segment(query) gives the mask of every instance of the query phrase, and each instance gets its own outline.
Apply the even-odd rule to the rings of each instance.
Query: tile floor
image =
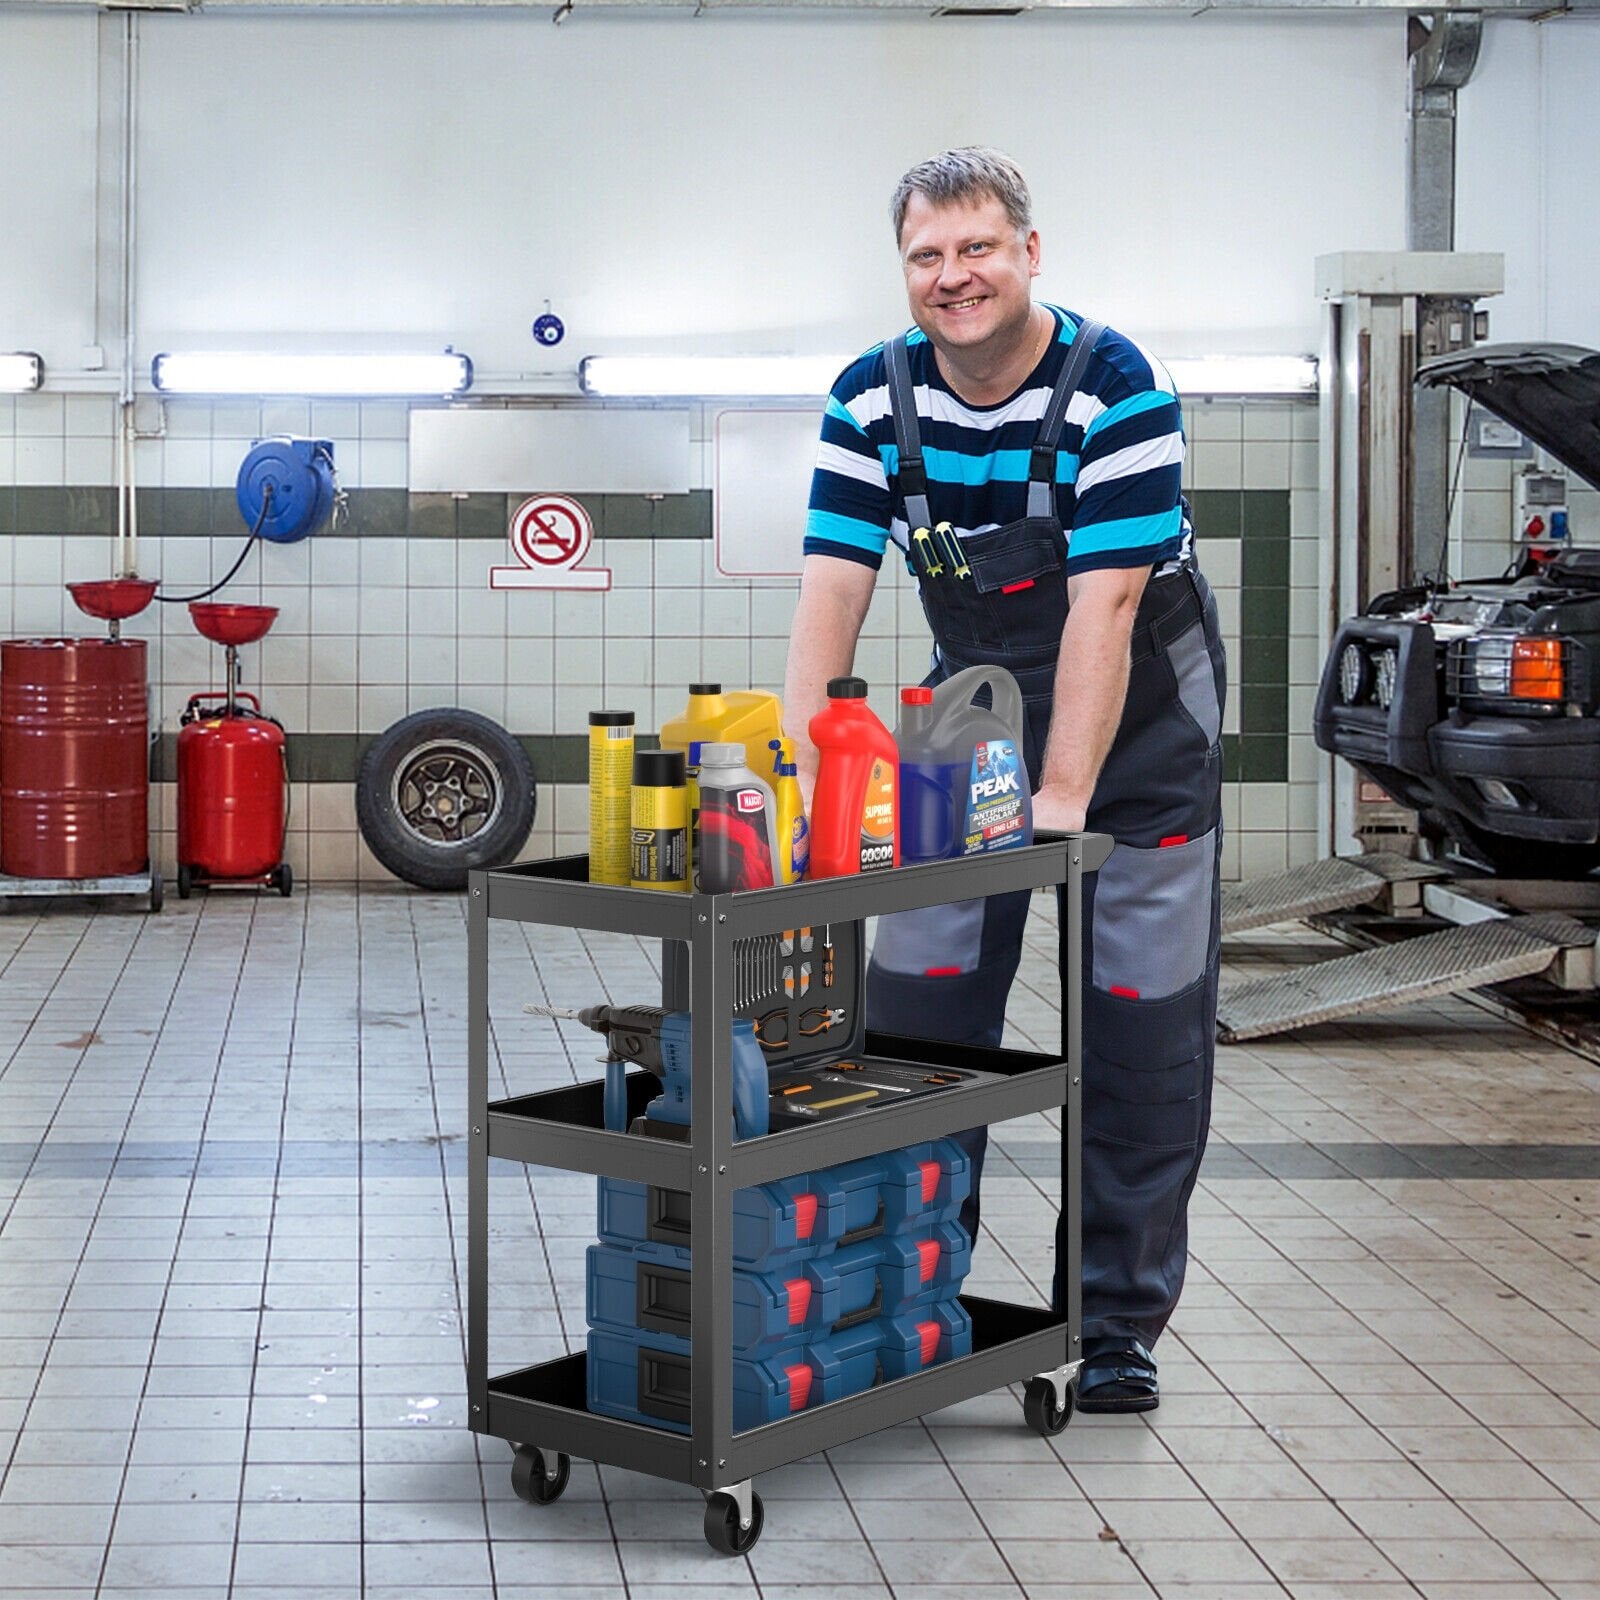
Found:
[[[537,1509],[512,1498],[506,1445],[465,1431],[459,1278],[464,1240],[464,919],[459,898],[330,886],[279,898],[215,894],[147,916],[70,904],[0,916],[0,1590],[23,1600],[223,1599],[688,1600],[701,1588],[716,1596],[1227,1600],[1600,1600],[1600,1070],[1457,1001],[1220,1052],[1214,1139],[1194,1208],[1192,1278],[1161,1355],[1163,1407],[1150,1418],[1081,1418],[1052,1442],[1025,1430],[1016,1394],[1003,1391],[763,1477],[767,1532],[748,1559],[710,1554],[694,1492],[580,1461],[561,1503]],[[495,1369],[563,1352],[583,1334],[583,1247],[593,1234],[592,1180],[494,1164]],[[496,927],[492,948],[494,1040],[509,1088],[592,1075],[593,1037],[521,1016],[521,1003],[651,996],[655,957],[629,940]],[[998,1131],[973,1288],[1037,1299],[1049,1279],[1053,1130],[1030,1118]],[[1054,1023],[1042,917],[1012,1009],[1016,1039],[1045,1038]],[[1302,954],[1311,939],[1252,935],[1229,943],[1233,970]]]

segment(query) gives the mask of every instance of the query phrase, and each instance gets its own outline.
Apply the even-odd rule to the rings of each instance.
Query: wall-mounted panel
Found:
[[[811,477],[817,458],[820,411],[756,410],[722,410],[715,419],[714,527],[717,571],[728,576],[792,576],[801,573],[803,537]]]
[[[538,489],[578,493],[683,494],[691,487],[689,412],[680,410],[461,409],[414,409],[410,422],[409,488],[418,493],[514,493]]]

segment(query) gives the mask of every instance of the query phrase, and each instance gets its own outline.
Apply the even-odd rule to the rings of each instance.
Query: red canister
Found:
[[[187,718],[179,733],[177,752],[178,806],[178,863],[203,879],[250,879],[272,873],[283,859],[286,821],[286,740],[278,723],[260,715],[256,697],[240,692],[235,700],[251,704],[252,712],[237,704],[231,714],[220,706]]]

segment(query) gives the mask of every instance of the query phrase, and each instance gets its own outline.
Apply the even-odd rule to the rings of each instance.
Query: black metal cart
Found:
[[[1043,1436],[1058,1433],[1070,1422],[1081,1346],[1081,1266],[1078,1240],[1081,1127],[1080,954],[1083,876],[1106,860],[1112,841],[1102,835],[1066,835],[986,856],[739,894],[682,895],[590,885],[585,855],[472,874],[469,887],[469,1195],[468,1392],[470,1428],[513,1442],[513,1487],[524,1500],[545,1504],[561,1495],[573,1454],[699,1487],[707,1496],[706,1537],[722,1553],[743,1553],[760,1537],[762,1515],[754,1475],[1025,1378],[1025,1420]],[[1061,1188],[1072,1247],[1060,1273],[1069,1299],[1066,1313],[963,1294],[972,1323],[971,1354],[756,1428],[733,1431],[731,1230],[734,1191],[1053,1107],[1061,1109],[1066,1133]],[[1064,885],[1061,1052],[989,1051],[867,1032],[861,1045],[867,1057],[922,1066],[980,1068],[982,1081],[811,1126],[734,1140],[731,1017],[734,1012],[735,944],[803,925],[857,924],[867,917],[1055,884]],[[488,1373],[488,1163],[491,1156],[627,1180],[684,1195],[695,1249],[688,1304],[693,1328],[688,1435],[589,1412],[584,1351],[498,1375]],[[672,1142],[605,1130],[601,1080],[490,1102],[488,1098],[488,942],[491,918],[662,939],[664,1003],[691,1013],[693,1108],[688,1141]],[[655,1079],[641,1071],[628,1077],[630,1119],[656,1093]]]

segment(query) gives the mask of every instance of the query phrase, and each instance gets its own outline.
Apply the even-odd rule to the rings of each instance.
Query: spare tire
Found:
[[[460,708],[435,708],[408,715],[383,732],[362,756],[356,780],[356,817],[361,834],[377,859],[402,880],[427,889],[463,889],[470,869],[503,865],[514,859],[526,841],[536,813],[536,784],[532,764],[523,748],[498,722]]]

